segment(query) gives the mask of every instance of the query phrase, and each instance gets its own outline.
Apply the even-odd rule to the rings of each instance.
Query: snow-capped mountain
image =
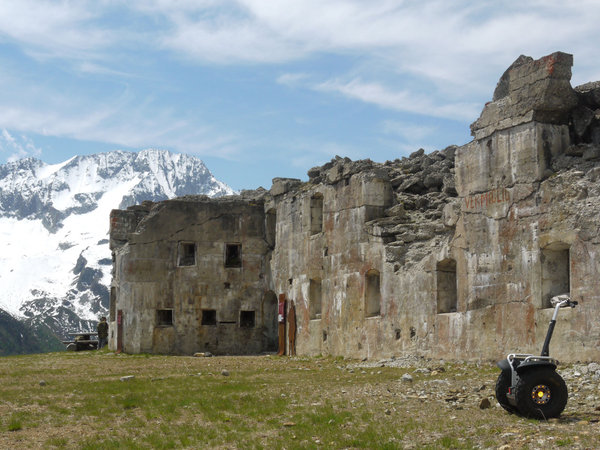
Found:
[[[31,157],[0,166],[0,299],[0,308],[31,325],[45,324],[60,336],[66,338],[66,331],[88,329],[107,311],[112,263],[108,242],[109,214],[112,209],[122,209],[145,200],[157,201],[184,195],[203,194],[210,196],[218,196],[235,194],[231,188],[214,178],[201,160],[191,156],[156,150],[145,150],[138,153],[118,151],[85,156],[77,156],[60,164],[50,165]]]

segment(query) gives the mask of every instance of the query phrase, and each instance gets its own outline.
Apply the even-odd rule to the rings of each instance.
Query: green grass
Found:
[[[21,418],[13,415],[9,420],[8,425],[7,427],[8,431],[17,431],[22,429],[23,427]]]
[[[446,363],[443,370],[433,374],[415,373],[413,369],[382,367],[350,370],[346,365],[357,363],[339,358],[231,357],[200,358],[146,355],[116,355],[106,351],[95,352],[61,353],[0,358],[0,448],[128,449],[151,448],[165,449],[198,448],[290,449],[301,448],[472,448],[478,446],[493,448],[508,444],[517,448],[537,448],[539,436],[553,437],[553,447],[594,446],[596,423],[581,425],[582,416],[553,425],[512,416],[497,407],[481,411],[478,406],[481,396],[493,397],[493,387],[497,373],[492,364],[470,365]],[[464,395],[464,401],[452,406],[446,399],[452,395]],[[411,372],[413,383],[401,382],[401,376]],[[119,381],[126,375],[133,375],[134,379]],[[221,375],[222,369],[228,369],[230,376]]]

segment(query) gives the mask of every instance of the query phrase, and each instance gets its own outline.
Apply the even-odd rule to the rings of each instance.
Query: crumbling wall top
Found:
[[[485,106],[478,120],[471,125],[471,134],[477,139],[482,139],[490,135],[494,132],[532,121],[556,124],[567,124],[570,112],[577,103],[577,96],[570,84],[573,56],[562,52],[556,52],[537,60],[521,55],[507,70],[501,77],[495,90],[493,100]]]
[[[297,187],[302,183],[300,179],[290,178],[283,178],[279,177],[272,180],[272,186],[270,190],[271,195],[275,197],[276,196],[284,194]]]

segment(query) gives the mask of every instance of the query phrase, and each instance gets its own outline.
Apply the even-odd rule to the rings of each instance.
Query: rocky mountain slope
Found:
[[[199,194],[218,196],[233,194],[233,190],[223,183],[216,180],[200,159],[194,157],[157,150],[146,150],[136,153],[119,151],[76,157],[59,164],[50,165],[31,157],[0,166],[0,247],[4,249],[0,256],[0,308],[35,329],[48,327],[61,338],[66,338],[68,331],[88,329],[94,324],[99,316],[107,313],[112,261],[107,239],[110,211],[115,208],[122,208],[148,200],[157,201],[184,195]]]
[[[0,356],[5,356],[15,354],[21,354],[38,353],[48,351],[59,351],[65,348],[58,338],[46,327],[33,328],[26,324],[16,319],[4,311],[0,310]]]

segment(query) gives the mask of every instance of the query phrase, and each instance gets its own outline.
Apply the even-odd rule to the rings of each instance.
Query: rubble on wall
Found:
[[[386,256],[387,262],[396,264],[396,271],[402,266],[409,267],[427,254],[432,240],[447,240],[452,233],[455,222],[447,218],[455,208],[453,200],[457,197],[454,175],[455,156],[457,146],[453,145],[441,150],[425,153],[424,149],[420,149],[405,157],[383,163],[376,163],[369,159],[355,161],[337,156],[325,165],[311,168],[308,172],[309,180],[308,185],[328,184],[333,185],[356,175],[368,173],[390,182],[394,194],[392,206],[386,209],[384,217],[376,218],[367,224],[368,232],[374,236],[382,238],[387,247]],[[302,184],[297,183],[293,186],[297,188]]]

